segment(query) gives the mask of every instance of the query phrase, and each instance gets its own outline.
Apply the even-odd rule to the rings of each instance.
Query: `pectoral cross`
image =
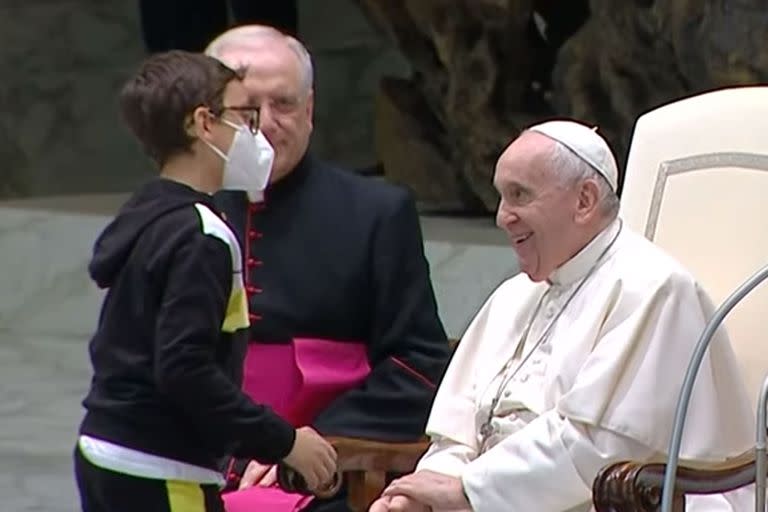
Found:
[[[480,428],[480,434],[483,440],[483,444],[496,432],[496,428],[492,424],[490,421],[486,421]]]
[[[485,453],[488,447],[490,440],[497,432],[496,426],[492,424],[492,418],[488,418],[490,419],[482,424],[479,431],[481,436],[480,441],[479,453]]]

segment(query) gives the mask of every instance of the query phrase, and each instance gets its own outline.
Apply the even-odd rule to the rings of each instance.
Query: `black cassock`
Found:
[[[262,343],[288,343],[294,338],[308,337],[366,343],[371,373],[361,387],[346,391],[321,412],[312,425],[323,434],[396,441],[414,440],[422,436],[435,391],[449,358],[448,342],[437,312],[415,203],[404,189],[332,167],[307,155],[293,172],[267,189],[263,203],[249,203],[244,193],[227,191],[217,194],[217,203],[239,236],[245,260],[244,270],[251,317],[251,341]]]

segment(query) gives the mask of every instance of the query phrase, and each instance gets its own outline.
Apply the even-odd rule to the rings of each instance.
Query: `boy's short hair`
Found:
[[[161,167],[172,157],[189,150],[195,138],[188,136],[189,117],[197,107],[206,106],[215,114],[220,114],[223,108],[223,95],[226,87],[232,80],[242,80],[244,73],[235,71],[215,59],[202,54],[174,50],[149,56],[140,66],[135,75],[127,81],[120,92],[119,101],[120,113],[124,122],[141,144],[146,152]]]

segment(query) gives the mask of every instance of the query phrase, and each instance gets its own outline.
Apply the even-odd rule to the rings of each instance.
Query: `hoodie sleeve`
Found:
[[[263,463],[276,463],[288,455],[294,444],[295,430],[269,408],[253,403],[227,376],[216,362],[217,344],[230,342],[229,337],[221,333],[231,288],[233,272],[229,250],[225,243],[215,237],[198,234],[178,248],[171,259],[156,325],[154,369],[154,379],[159,390],[172,403],[185,412],[192,421],[190,427],[204,433],[222,452],[255,459]]]

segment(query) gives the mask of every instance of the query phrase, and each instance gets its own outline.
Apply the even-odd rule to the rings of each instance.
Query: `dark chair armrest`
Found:
[[[597,512],[656,512],[661,504],[662,488],[666,463],[645,463],[626,461],[607,466],[599,472],[593,483],[593,503]],[[752,451],[721,463],[702,466],[682,466],[678,468],[675,488],[674,511],[685,511],[684,496],[688,494],[716,494],[728,492],[755,483],[755,457]]]

